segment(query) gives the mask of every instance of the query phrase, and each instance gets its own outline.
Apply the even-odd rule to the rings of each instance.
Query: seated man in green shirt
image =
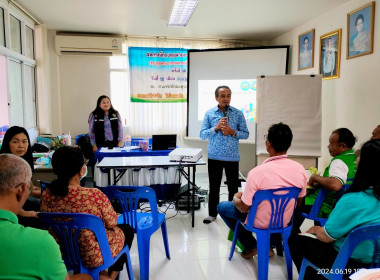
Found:
[[[365,268],[369,267],[373,259],[374,251],[372,242],[362,242],[356,245],[355,249],[350,255],[346,266],[334,271],[331,268],[338,254],[344,246],[349,247],[348,244],[343,245],[349,233],[359,227],[380,224],[380,183],[378,173],[380,166],[380,140],[370,140],[363,145],[361,151],[361,156],[357,171],[351,187],[341,198],[337,203],[326,223],[324,227],[314,226],[307,230],[307,233],[314,234],[317,239],[292,233],[289,239],[289,246],[292,259],[298,270],[300,271],[302,260],[306,258],[320,269],[316,270],[312,269],[307,269],[303,279],[327,279],[321,276],[323,272],[328,273],[330,278],[334,274],[339,277],[333,279],[349,279],[349,274],[355,272],[360,268]]]
[[[78,274],[70,278],[68,274],[64,263],[61,257],[61,253],[58,245],[51,235],[46,231],[19,225],[17,215],[21,210],[24,203],[33,189],[33,185],[31,180],[32,174],[29,164],[22,158],[11,154],[0,154],[0,247],[3,253],[0,256],[0,279],[50,279],[54,280],[81,279],[92,279],[88,274]]]
[[[336,192],[340,190],[343,184],[346,184],[347,179],[354,177],[356,170],[356,156],[352,148],[355,145],[356,139],[350,130],[346,128],[340,128],[333,131],[329,138],[329,142],[328,149],[330,154],[333,158],[328,166],[325,170],[322,176],[316,174],[312,174],[309,179],[308,185],[311,187],[308,191],[301,206],[296,210],[299,212],[309,213],[310,210],[321,188],[325,188],[331,191],[326,196],[323,202],[318,216],[324,218],[328,217],[335,205],[336,201]],[[300,232],[300,228],[305,218],[295,214],[293,224],[293,232]]]

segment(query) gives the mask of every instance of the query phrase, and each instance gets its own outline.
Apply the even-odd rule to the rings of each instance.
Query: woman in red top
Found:
[[[127,244],[130,249],[134,235],[132,228],[128,225],[117,225],[117,220],[118,216],[107,197],[99,190],[95,188],[86,188],[80,186],[81,177],[85,176],[87,169],[81,149],[72,147],[66,146],[58,149],[53,155],[52,162],[53,171],[57,175],[57,179],[53,181],[49,189],[44,192],[41,199],[41,211],[50,212],[83,213],[95,215],[101,218],[104,224],[112,255],[115,257],[122,249]],[[94,234],[89,230],[83,230],[80,236],[79,242],[82,260],[85,266],[94,267],[101,265],[103,261],[99,245]],[[121,271],[126,260],[124,254],[115,264],[108,269],[108,276],[103,271],[100,277],[115,279],[119,271]]]

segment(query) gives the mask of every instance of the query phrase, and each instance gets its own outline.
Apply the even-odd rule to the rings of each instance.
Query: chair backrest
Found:
[[[40,180],[42,181],[38,181],[40,182],[41,190],[41,196],[42,194],[51,184],[51,182]]]
[[[380,224],[373,224],[371,225],[367,225],[356,228],[349,233],[342,246],[336,258],[331,270],[334,271],[340,271],[345,269],[346,265],[354,250],[359,244],[365,241],[373,243],[374,252],[372,262],[370,268],[380,268]]]
[[[329,192],[329,190],[324,188],[321,188],[315,200],[309,213],[310,214],[306,214],[306,217],[309,219],[316,221],[321,225],[323,226],[326,223],[327,219],[318,217],[322,204],[326,196]]]
[[[93,149],[90,140],[90,136],[87,134],[79,134],[81,135],[77,135],[75,139],[76,143],[81,150],[83,154],[84,157],[89,160],[88,164],[86,165],[91,166],[92,166],[95,164],[94,155]]]
[[[78,242],[79,234],[82,229],[89,229],[94,233],[99,244],[103,260],[103,264],[109,264],[113,262],[113,260],[108,241],[102,220],[98,217],[94,215],[78,213],[64,213],[40,212],[38,216],[46,226],[54,232],[54,235],[58,238],[62,254],[63,254],[63,259],[68,270],[73,270],[76,272],[88,272],[88,268],[83,266],[80,254],[79,246]]]
[[[351,187],[353,180],[353,178],[348,178],[345,185],[344,183],[341,188],[337,193],[337,201],[342,197],[347,190]]]
[[[319,213],[322,206],[323,201],[324,201],[326,196],[330,191],[330,190],[323,188],[321,188],[318,194],[310,211],[308,215],[302,215],[307,218],[315,221],[321,225],[322,226],[326,223],[327,219],[328,218],[323,218],[319,217]],[[348,178],[346,182],[346,184],[343,184],[340,190],[336,192],[337,201],[341,198],[344,193],[350,188],[353,180],[353,178]]]
[[[141,223],[147,222],[147,224],[152,225],[151,227],[153,232],[157,229],[158,225],[158,217],[157,200],[155,192],[152,188],[144,186],[108,186],[101,189],[107,196],[111,200],[117,199],[122,209],[122,219],[123,223],[128,223],[133,229],[135,233],[144,225]],[[140,202],[145,201],[148,200],[150,207],[151,213],[150,217],[145,217],[145,219],[151,219],[150,221],[138,220],[137,215],[140,209]]]
[[[75,140],[75,144],[78,145],[80,144],[78,142],[81,137],[88,135],[89,134],[78,134],[80,135],[76,135]]]
[[[289,202],[294,201],[294,205],[293,212],[297,204],[297,199],[300,192],[302,188],[292,187],[285,187],[280,189],[260,190],[254,194],[252,202],[248,215],[246,226],[247,229],[253,231],[254,229],[254,221],[256,214],[257,209],[260,203],[264,201],[269,201],[271,208],[271,215],[268,230],[276,230],[284,228],[284,216],[285,210]]]

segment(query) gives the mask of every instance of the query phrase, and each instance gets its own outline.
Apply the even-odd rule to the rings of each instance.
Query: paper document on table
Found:
[[[115,147],[111,149],[109,149],[106,147],[102,147],[100,150],[101,153],[118,153],[124,151],[128,152],[129,151],[133,149],[139,149],[139,147],[137,146],[133,146],[129,147]]]
[[[316,239],[317,239],[317,236],[314,234],[308,233],[304,232],[306,233],[299,233],[299,235],[306,236]]]

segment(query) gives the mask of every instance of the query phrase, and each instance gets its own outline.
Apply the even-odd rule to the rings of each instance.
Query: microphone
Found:
[[[228,117],[228,113],[229,105],[225,105],[224,113],[224,117]]]

